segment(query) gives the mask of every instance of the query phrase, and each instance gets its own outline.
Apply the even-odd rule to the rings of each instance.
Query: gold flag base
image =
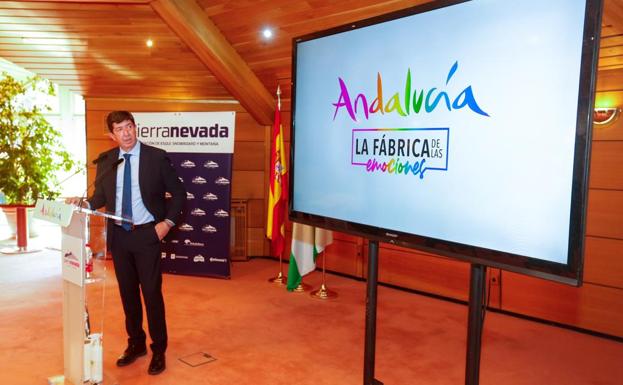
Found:
[[[301,282],[293,291],[299,293],[311,290],[311,286],[305,283]]]
[[[326,288],[325,284],[323,283],[320,288],[320,289],[312,291],[310,294],[311,297],[323,300],[332,299],[334,299],[338,297],[337,293]]]
[[[285,276],[280,272],[279,272],[278,276],[268,279],[268,282],[273,283],[279,285],[285,285],[287,281],[287,277]]]

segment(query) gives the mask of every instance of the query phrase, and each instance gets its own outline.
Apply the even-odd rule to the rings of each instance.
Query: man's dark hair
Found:
[[[113,111],[108,114],[108,115],[106,119],[107,127],[112,134],[113,130],[113,123],[120,123],[126,120],[130,120],[135,125],[135,121],[133,115],[128,111]]]

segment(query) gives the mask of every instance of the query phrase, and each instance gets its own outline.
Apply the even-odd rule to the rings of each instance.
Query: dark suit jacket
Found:
[[[146,208],[154,217],[157,223],[167,218],[177,224],[186,198],[186,191],[164,150],[141,143],[139,166],[139,185],[143,202]],[[94,194],[88,199],[91,209],[98,209],[105,206],[107,212],[115,213],[116,188],[117,170],[112,168],[119,157],[119,148],[117,147],[100,154],[97,169],[95,188]],[[172,195],[168,207],[165,203],[165,195],[167,191]],[[108,222],[108,235],[112,234],[112,221]],[[122,163],[116,167],[123,167]]]

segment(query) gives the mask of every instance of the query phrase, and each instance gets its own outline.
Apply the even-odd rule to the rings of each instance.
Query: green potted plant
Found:
[[[52,199],[60,195],[60,189],[56,175],[58,171],[70,171],[76,165],[62,144],[60,132],[53,128],[43,115],[43,111],[49,111],[51,107],[37,105],[32,102],[32,95],[39,93],[54,96],[54,89],[51,83],[35,76],[24,80],[18,80],[4,72],[0,79],[0,188],[6,204],[34,204],[38,198]]]

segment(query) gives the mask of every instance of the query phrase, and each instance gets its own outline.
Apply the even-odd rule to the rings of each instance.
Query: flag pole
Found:
[[[337,292],[327,289],[326,284],[325,278],[326,274],[326,251],[322,251],[322,256],[323,263],[322,270],[322,283],[320,289],[311,292],[310,295],[311,297],[323,300],[332,299],[339,297],[338,296]]]
[[[279,255],[279,272],[277,276],[272,278],[268,279],[268,282],[276,284],[280,286],[285,285],[286,285],[287,281],[287,277],[283,274],[283,250]],[[281,92],[279,84],[278,83],[277,89],[277,93],[276,91],[278,101],[277,106],[277,107],[280,112],[281,107],[281,103],[280,98]]]

